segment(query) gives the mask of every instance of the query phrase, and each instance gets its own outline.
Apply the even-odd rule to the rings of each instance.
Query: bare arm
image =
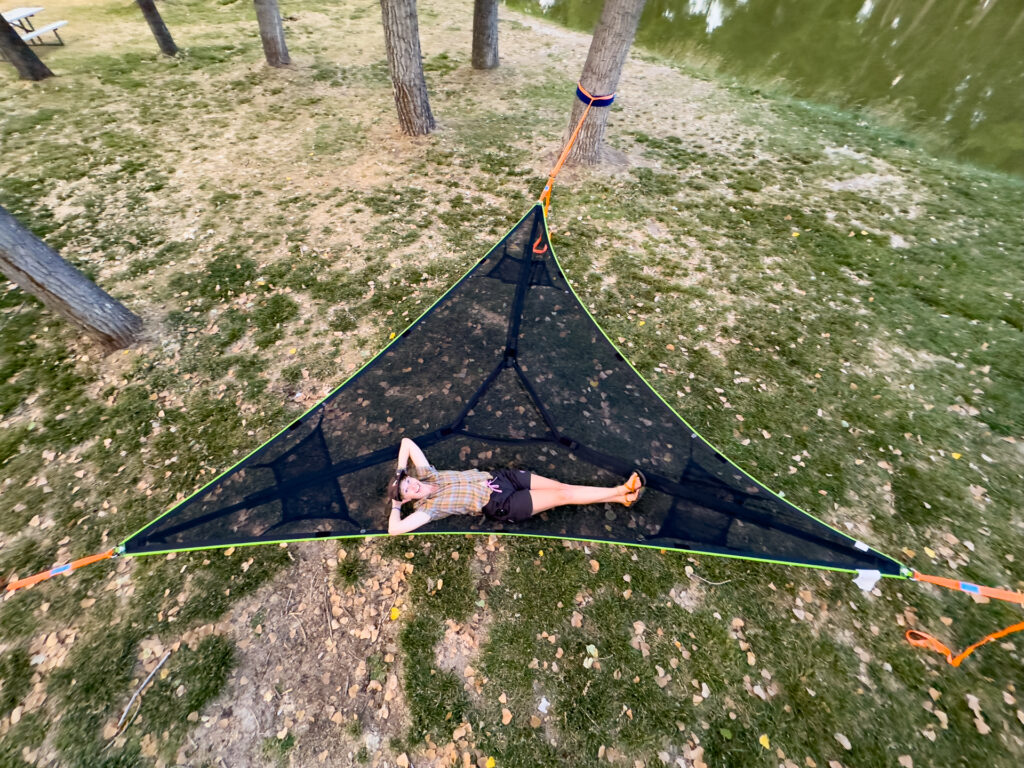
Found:
[[[406,469],[411,458],[415,467],[422,469],[427,469],[430,465],[422,450],[416,445],[414,441],[408,438],[403,438],[400,445],[398,460],[398,470]]]
[[[397,535],[410,532],[430,522],[431,519],[428,513],[423,511],[415,511],[404,518],[401,517],[401,504],[398,502],[393,502],[388,524],[388,531],[389,535]]]
[[[424,511],[415,511],[404,518],[401,517],[401,501],[392,501],[391,511],[388,523],[388,532],[391,536],[407,533],[431,522],[429,514]],[[428,469],[430,465],[422,450],[410,438],[403,438],[400,445],[397,468],[399,472],[407,468],[410,460],[417,469]]]

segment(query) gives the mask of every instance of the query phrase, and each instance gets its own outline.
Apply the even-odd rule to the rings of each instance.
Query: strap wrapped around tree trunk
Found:
[[[576,96],[587,105],[548,179],[539,199],[544,205],[545,217],[549,210],[551,190],[555,179],[568,157],[589,112],[592,107],[609,106],[614,100],[615,94],[596,96],[592,95],[583,88],[582,83],[577,83]]]

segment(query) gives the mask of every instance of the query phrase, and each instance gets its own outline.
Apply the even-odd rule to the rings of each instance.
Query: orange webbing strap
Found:
[[[1020,622],[997,632],[990,634],[970,646],[957,656],[952,651],[933,636],[917,630],[908,630],[904,636],[913,646],[943,654],[951,665],[958,667],[963,660],[981,646],[1015,632],[1024,630],[1024,622]],[[1024,593],[978,585],[947,578],[926,575],[915,571],[912,579],[963,592],[1024,605]]]
[[[584,122],[595,102],[609,99],[613,95],[601,96],[593,96],[578,83],[578,94],[583,94],[589,101],[572,134],[549,177],[539,199],[544,205],[545,216],[547,215],[550,203],[551,190],[555,179],[566,161],[577,138]]]
[[[90,564],[113,557],[116,553],[116,549],[112,549],[102,553],[79,559],[67,564],[53,568],[45,572],[11,582],[6,587],[6,591],[11,592],[46,580],[62,573],[67,573]]]
[[[958,655],[954,655],[952,651],[933,636],[917,630],[907,630],[905,637],[914,646],[942,654],[952,666],[958,667],[964,659],[980,647],[990,642],[1001,638],[1015,632],[1024,630],[1024,622],[1020,622],[997,632],[989,634],[979,641],[971,645]]]
[[[1024,605],[1024,593],[978,585],[947,578],[926,575],[915,571],[913,575],[913,580],[926,582],[947,588],[981,596],[988,598],[1018,603]]]

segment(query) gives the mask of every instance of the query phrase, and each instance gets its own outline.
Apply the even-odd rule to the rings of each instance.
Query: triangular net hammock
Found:
[[[402,437],[411,437],[438,468],[525,469],[569,483],[614,486],[639,467],[649,481],[646,494],[637,506],[602,505],[554,510],[505,528],[516,533],[623,543],[847,570],[876,570],[885,575],[900,575],[901,564],[812,518],[744,473],[706,442],[658,396],[601,331],[569,285],[551,247],[542,204],[538,204],[450,290],[385,349],[322,402],[228,472],[123,542],[125,554],[386,533],[389,507],[385,497]],[[492,532],[496,524],[486,517],[457,515],[432,524],[433,532]]]
[[[880,576],[916,579],[1012,602],[1024,601],[1021,594],[920,574],[802,511],[731,463],[667,404],[609,340],[572,289],[554,253],[546,222],[552,184],[585,118],[585,112],[538,201],[514,227],[450,289],[385,348],[332,393],[249,456],[111,550],[8,585],[13,590],[116,554],[140,555],[265,543],[386,535],[390,508],[386,496],[402,437],[411,437],[440,469],[525,469],[566,483],[609,486],[620,483],[636,468],[647,477],[646,495],[631,508],[608,504],[555,509],[511,525],[480,516],[456,515],[432,523],[416,533],[506,533],[623,544],[861,573],[871,583]],[[951,651],[924,633],[911,632],[910,642],[954,657]],[[611,97],[594,97],[579,89],[588,106],[607,106]]]

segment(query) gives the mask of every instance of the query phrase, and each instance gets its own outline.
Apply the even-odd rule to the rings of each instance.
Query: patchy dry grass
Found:
[[[0,296],[0,575],[25,574],[118,542],[268,437],[338,383],[445,290],[531,203],[557,150],[588,41],[582,36],[503,11],[503,67],[484,74],[468,67],[470,16],[452,3],[421,8],[423,44],[438,133],[415,141],[397,135],[375,4],[283,4],[295,67],[275,72],[263,66],[250,5],[179,0],[160,7],[184,55],[162,59],[135,7],[70,0],[46,8],[68,21],[67,46],[43,52],[58,78],[28,86],[3,69],[0,203],[146,320],[148,338],[134,349],[104,358],[11,285]],[[1024,756],[1020,639],[990,645],[956,671],[902,643],[904,626],[925,626],[957,646],[1021,617],[1015,610],[899,583],[864,596],[837,574],[558,542],[427,537],[347,546],[318,562],[323,545],[118,561],[18,595],[0,604],[0,762],[12,765],[203,764],[227,753],[242,764],[375,764],[408,753],[415,765],[495,758],[499,766],[618,765],[895,765],[907,754],[917,766],[1018,765]],[[908,136],[844,113],[690,75],[647,56],[628,63],[608,140],[629,162],[609,169],[566,169],[555,192],[554,243],[584,301],[664,397],[731,458],[806,509],[918,568],[1020,589],[1024,442],[1024,186],[1017,180],[930,158]],[[156,661],[155,648],[176,649],[124,734],[109,730]],[[275,660],[271,632],[309,664],[352,673],[344,685]],[[380,604],[405,588],[397,622]],[[328,602],[296,596],[321,581]],[[344,661],[317,656],[330,640]],[[385,577],[412,567],[405,587]]]

